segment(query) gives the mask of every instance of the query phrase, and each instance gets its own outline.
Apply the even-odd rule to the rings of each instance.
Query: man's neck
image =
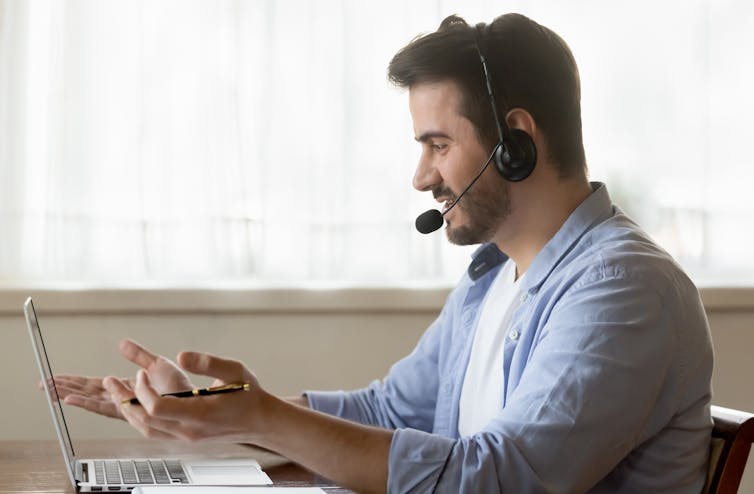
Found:
[[[525,273],[536,256],[547,243],[557,232],[576,208],[591,194],[592,190],[587,178],[574,180],[555,181],[543,184],[539,183],[517,189],[517,197],[512,197],[513,209],[493,240],[501,251],[507,254],[515,263],[517,268],[516,280]]]

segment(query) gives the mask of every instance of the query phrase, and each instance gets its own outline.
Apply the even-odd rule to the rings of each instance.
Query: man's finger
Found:
[[[180,431],[181,426],[180,422],[168,419],[164,419],[151,416],[143,406],[124,405],[118,402],[120,410],[124,417],[132,426],[138,430],[145,436],[150,438],[165,439],[177,439],[180,437],[175,433]]]
[[[159,416],[161,412],[175,408],[177,398],[171,397],[162,397],[152,386],[147,372],[143,370],[138,370],[136,382],[134,389],[141,406],[124,405],[121,412],[126,416],[132,418],[131,422],[138,422],[142,431],[148,429],[155,433],[163,433],[175,437],[174,431],[180,430],[181,422],[164,416]],[[154,436],[150,433],[150,437],[161,437],[159,436]],[[167,403],[167,408],[163,405]]]
[[[81,389],[75,388],[70,388],[70,387],[57,384],[55,388],[60,398],[64,398],[70,395],[77,395],[81,396],[89,394],[87,393],[83,393]],[[98,395],[102,395],[101,391]]]
[[[64,402],[69,405],[79,407],[91,412],[115,418],[123,419],[116,406],[110,401],[106,401],[88,398],[78,395],[69,395],[65,397]]]
[[[90,391],[93,390],[102,390],[102,378],[95,378],[79,376],[54,376],[54,384],[59,387],[68,387],[74,389],[78,389]]]
[[[88,377],[84,376],[72,375],[56,375],[52,378],[56,384],[61,383],[72,385],[78,385],[82,387],[87,386],[92,380],[96,380],[97,378]]]
[[[111,394],[113,400],[117,403],[119,403],[125,400],[129,400],[134,397],[134,391],[120,379],[115,377],[110,376],[103,379],[103,385],[107,391]]]
[[[221,358],[210,354],[195,352],[181,352],[177,358],[179,365],[189,372],[196,374],[217,378],[225,382],[241,382],[245,380],[247,372],[244,366],[241,362],[234,360]]]
[[[163,416],[170,417],[173,413],[172,401],[177,400],[177,398],[165,397],[161,396],[152,385],[147,372],[141,369],[137,373],[137,377],[134,389],[136,395],[142,407],[151,415]]]
[[[120,353],[127,359],[142,368],[148,368],[157,360],[158,356],[134,341],[129,339],[125,339],[120,342],[119,347]]]

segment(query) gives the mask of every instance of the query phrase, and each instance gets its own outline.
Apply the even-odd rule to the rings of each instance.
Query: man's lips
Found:
[[[455,202],[456,198],[449,188],[439,188],[433,190],[433,197],[437,202],[442,204],[441,211],[444,214]]]
[[[442,208],[442,213],[445,213],[452,205],[454,203],[455,199],[451,198],[438,198],[437,201],[441,203],[443,203]]]

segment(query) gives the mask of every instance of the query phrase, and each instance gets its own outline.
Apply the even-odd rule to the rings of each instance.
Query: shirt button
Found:
[[[520,333],[516,330],[511,330],[509,334],[509,338],[513,341],[517,341],[520,335]]]
[[[524,302],[528,299],[528,295],[527,293],[523,293],[520,297],[520,302]]]

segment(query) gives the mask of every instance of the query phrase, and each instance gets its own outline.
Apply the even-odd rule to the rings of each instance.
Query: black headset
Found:
[[[536,147],[530,135],[521,129],[510,129],[505,121],[498,117],[497,109],[490,76],[481,42],[482,35],[485,24],[481,23],[476,26],[476,46],[484,72],[485,81],[499,138],[495,148],[493,161],[496,169],[507,181],[516,182],[526,179],[533,171],[536,163],[537,153]]]

